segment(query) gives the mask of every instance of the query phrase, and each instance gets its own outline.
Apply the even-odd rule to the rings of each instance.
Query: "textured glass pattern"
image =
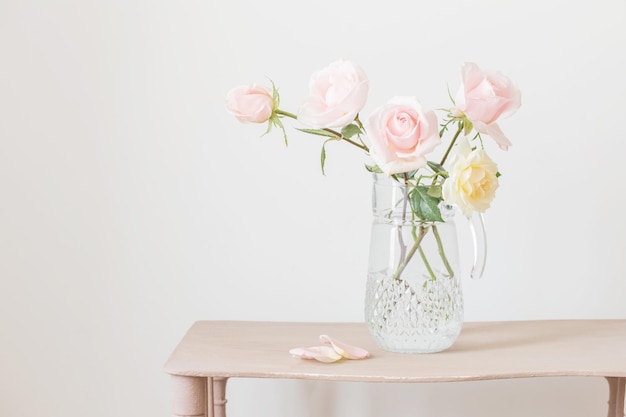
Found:
[[[461,287],[457,278],[439,274],[435,281],[426,276],[421,285],[415,286],[402,279],[395,279],[385,274],[369,274],[365,305],[366,323],[371,334],[377,343],[385,350],[406,353],[425,353],[442,351],[450,347],[458,337],[463,323],[463,303]]]

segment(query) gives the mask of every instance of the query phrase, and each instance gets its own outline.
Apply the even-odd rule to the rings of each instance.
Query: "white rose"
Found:
[[[446,202],[457,205],[466,217],[470,217],[473,211],[482,212],[486,211],[495,197],[495,192],[498,187],[497,166],[482,149],[472,150],[466,137],[458,142],[456,153],[449,170],[449,177],[443,185],[443,197]]]

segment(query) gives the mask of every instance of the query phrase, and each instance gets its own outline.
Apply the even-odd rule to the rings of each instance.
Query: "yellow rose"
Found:
[[[457,205],[466,217],[470,217],[473,211],[482,212],[487,210],[495,196],[495,192],[499,185],[497,165],[489,157],[483,149],[472,150],[467,139],[463,138],[459,141],[456,152],[449,170],[449,177],[443,185],[443,197],[446,202]]]

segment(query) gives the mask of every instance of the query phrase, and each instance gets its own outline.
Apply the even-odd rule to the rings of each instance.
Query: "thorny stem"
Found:
[[[281,115],[297,120],[297,115],[294,114],[289,112],[278,109],[275,109],[274,112],[275,113],[279,115]]]
[[[339,132],[328,128],[324,128],[320,129],[329,133],[335,136],[340,140],[344,140],[352,145],[361,149],[364,151],[369,153],[369,148],[363,143],[358,143],[344,136]],[[297,115],[289,112],[278,109],[275,109],[274,112],[275,114],[288,117],[297,120]]]
[[[400,263],[404,262],[406,254],[406,246],[403,241],[402,228],[406,220],[406,214],[408,198],[408,193],[407,189],[408,177],[406,173],[404,173],[404,177],[405,185],[402,189],[403,191],[403,205],[401,215],[401,223],[398,227],[397,231],[400,248],[400,257],[399,261]]]
[[[458,128],[447,149],[440,163],[443,166],[457,139],[464,127],[464,123],[462,121],[458,123]]]
[[[436,277],[429,262],[428,261],[424,252],[421,246],[421,244],[418,248],[419,253],[426,268],[431,278],[431,281],[436,281]]]
[[[408,253],[405,260],[401,263],[399,265],[395,272],[392,276],[392,280],[393,279],[399,280],[402,273],[408,264],[419,247],[421,242],[423,239],[430,226],[420,225],[418,234],[416,238],[412,247]]]
[[[451,277],[454,276],[454,272],[448,260],[444,250],[442,241],[440,235],[438,231],[437,226],[433,225],[432,227],[436,240],[438,248],[438,251],[443,262],[448,272]]]
[[[419,253],[423,263],[427,270],[431,278],[431,282],[436,280],[436,276],[429,262],[423,249],[420,244],[418,248]],[[416,227],[414,226],[412,229],[412,235],[414,240],[418,239],[417,238],[415,231]],[[433,228],[435,227],[433,224]]]

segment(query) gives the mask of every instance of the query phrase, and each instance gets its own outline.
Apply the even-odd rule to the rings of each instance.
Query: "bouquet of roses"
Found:
[[[228,91],[226,109],[240,121],[246,123],[268,123],[268,132],[274,127],[281,128],[287,144],[287,135],[281,118],[295,119],[305,127],[297,129],[303,132],[324,137],[321,155],[322,171],[326,157],[326,144],[331,141],[343,141],[360,149],[372,157],[376,165],[365,167],[372,172],[383,172],[411,186],[410,200],[414,215],[425,221],[441,221],[437,207],[442,200],[456,204],[467,217],[474,211],[483,212],[489,207],[497,189],[499,172],[496,165],[483,149],[482,135],[492,137],[502,150],[507,150],[511,144],[496,122],[514,113],[521,106],[521,93],[512,81],[501,73],[482,69],[472,63],[465,63],[461,69],[462,83],[440,125],[434,110],[425,110],[415,97],[404,96],[394,97],[385,104],[375,109],[363,124],[359,116],[367,101],[369,82],[362,69],[350,61],[340,60],[313,74],[310,81],[310,95],[304,99],[297,114],[279,109],[280,99],[277,88],[254,85],[240,86]],[[427,155],[443,142],[444,135],[452,126],[456,127],[441,161],[427,161]],[[444,165],[456,144],[456,152],[448,170]]]
[[[271,87],[253,84],[234,88],[227,93],[226,109],[240,121],[246,123],[267,123],[267,134],[274,127],[281,129],[287,144],[287,135],[283,122],[286,117],[296,120],[303,126],[296,128],[301,132],[322,137],[321,162],[323,173],[326,156],[326,145],[330,142],[345,142],[368,154],[375,163],[365,167],[371,172],[386,175],[407,186],[406,198],[413,219],[426,223],[442,221],[440,204],[444,202],[458,207],[465,216],[470,217],[474,211],[481,213],[489,208],[499,184],[499,172],[496,164],[487,154],[483,145],[483,136],[490,136],[502,150],[507,150],[511,143],[497,124],[499,120],[514,113],[521,106],[521,93],[514,83],[500,72],[482,69],[473,63],[465,63],[461,69],[461,84],[454,96],[450,95],[451,104],[442,109],[444,113],[440,122],[434,110],[425,109],[414,96],[396,96],[376,109],[363,121],[359,115],[368,98],[369,81],[363,70],[351,61],[339,60],[312,75],[309,87],[310,91],[295,114],[280,108],[279,92],[272,82]],[[451,137],[440,160],[434,161],[426,159],[441,144],[448,133]]]

